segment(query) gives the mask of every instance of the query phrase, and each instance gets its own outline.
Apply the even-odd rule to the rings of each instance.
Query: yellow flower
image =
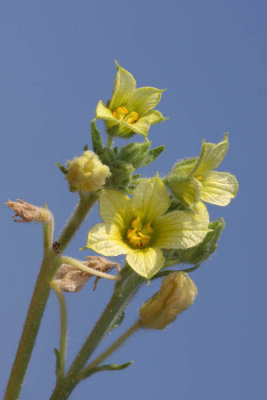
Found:
[[[68,167],[66,177],[68,181],[70,188],[72,192],[80,191],[87,192],[95,192],[102,188],[105,183],[106,179],[110,174],[109,167],[103,164],[102,163],[94,152],[87,150],[80,157],[76,157],[71,161],[68,162]]]
[[[220,165],[226,154],[228,147],[228,136],[226,132],[223,142],[222,141],[217,144],[203,142],[201,154],[198,158],[193,158],[182,161],[175,165],[171,173],[166,179],[166,183],[176,197],[184,202],[191,207],[195,202],[202,201],[221,206],[225,206],[229,204],[232,198],[236,196],[238,189],[238,183],[234,175],[224,172],[212,171]]]
[[[140,275],[149,279],[163,267],[165,259],[161,249],[184,249],[194,246],[203,240],[208,231],[209,217],[206,207],[202,202],[198,203],[195,208],[195,213],[182,211],[174,211],[166,214],[170,204],[169,195],[163,183],[157,177],[140,183],[133,192],[132,199],[120,192],[107,190],[100,197],[99,203],[100,215],[104,223],[96,224],[88,233],[87,243],[85,248],[89,248],[105,256],[117,256],[125,253],[127,263]]]
[[[112,97],[106,106],[102,101],[98,102],[96,109],[96,118],[105,120],[109,134],[113,136],[129,137],[136,133],[140,134],[145,137],[147,136],[150,126],[166,119],[162,115],[160,112],[154,109],[160,101],[162,91],[153,87],[143,87],[136,89],[136,82],[132,74],[120,66],[116,61],[117,71]]]
[[[152,329],[164,329],[169,324],[175,320],[178,315],[192,305],[198,292],[194,283],[185,272],[174,272],[163,279],[161,287],[159,291],[140,308],[140,318],[143,328]]]

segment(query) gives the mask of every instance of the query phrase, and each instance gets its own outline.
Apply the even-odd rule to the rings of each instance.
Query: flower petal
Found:
[[[217,205],[221,206],[225,206],[230,203],[231,199],[235,197],[238,190],[238,183],[234,175],[228,173],[222,172],[212,171],[203,179],[202,184],[202,193],[201,197],[203,201]]]
[[[202,241],[208,232],[209,216],[208,212],[205,206],[201,201],[195,205],[194,213],[187,211],[174,211],[160,217],[153,222],[153,227],[157,233],[157,236],[152,246],[169,249],[184,249],[192,247],[196,245]]]
[[[163,267],[165,259],[161,250],[157,248],[146,248],[148,249],[136,250],[132,251],[127,254],[126,260],[131,267],[138,274],[146,278],[146,279],[150,279],[154,275]]]
[[[195,203],[199,202],[201,198],[202,185],[201,184],[198,179],[192,178],[191,179],[185,180],[180,180],[175,181],[174,179],[169,181],[168,185],[175,197],[184,202],[190,207]]]
[[[152,222],[156,218],[163,214],[168,210],[170,202],[168,193],[166,188],[159,178],[155,177],[157,178],[149,179],[139,184],[136,188],[133,193],[132,199],[132,203],[133,209],[136,215],[140,217],[143,223],[148,222]]]
[[[116,226],[111,224],[107,224],[99,223],[94,226],[88,233],[87,242],[86,246],[83,248],[89,248],[100,254],[107,256],[117,256],[123,254],[127,254],[131,249],[123,242],[119,228]]]
[[[161,97],[162,90],[157,89],[152,87],[142,87],[135,90],[133,95],[127,104],[125,104],[130,113],[130,111],[135,111],[140,115],[138,116],[142,116],[151,110],[155,108],[160,101]]]
[[[163,115],[157,110],[152,110],[145,114],[144,118],[148,120],[150,124],[150,125],[155,124],[159,122],[164,121],[168,119],[168,117],[163,117]]]
[[[112,111],[118,107],[122,105],[126,105],[129,101],[133,95],[136,86],[136,82],[132,74],[123,68],[116,62],[117,70],[113,92],[110,102],[109,107]]]
[[[207,143],[203,142],[201,153],[197,164],[195,168],[194,176],[199,175],[204,175],[209,172],[218,167],[224,158],[228,149],[228,134],[226,133],[223,141],[222,141],[217,144],[211,143]]]
[[[127,124],[127,128],[133,132],[136,133],[140,134],[146,138],[150,127],[150,123],[148,118],[144,117],[143,118],[139,118],[134,124]]]
[[[99,202],[99,209],[100,215],[102,219],[105,223],[113,224],[117,226],[122,230],[125,225],[127,227],[130,222],[134,217],[131,200],[128,196],[117,191],[110,190],[106,190],[100,197]]]
[[[100,100],[97,105],[95,112],[97,118],[100,119],[100,118],[105,120],[107,121],[111,121],[115,124],[119,124],[120,122],[121,121],[116,118],[115,118],[109,108],[105,106],[105,104]]]

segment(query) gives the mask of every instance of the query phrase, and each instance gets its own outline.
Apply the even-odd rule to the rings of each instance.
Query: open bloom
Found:
[[[109,134],[114,136],[129,137],[136,133],[146,137],[151,124],[157,123],[165,119],[160,112],[154,109],[160,101],[162,90],[151,87],[143,87],[136,89],[136,82],[132,74],[118,65],[116,61],[117,70],[112,97],[106,106],[102,101],[98,102],[96,109],[96,118],[105,120]]]
[[[104,222],[96,224],[88,233],[86,247],[106,256],[117,256],[125,253],[127,263],[140,275],[149,279],[159,270],[163,267],[165,259],[161,249],[184,249],[194,246],[203,240],[208,231],[209,216],[204,204],[200,202],[195,206],[195,212],[175,211],[166,214],[170,204],[169,195],[163,183],[157,177],[140,183],[133,192],[132,199],[120,192],[107,190],[100,197],[99,203],[100,215]]]
[[[161,287],[159,291],[140,308],[140,318],[143,328],[152,329],[164,329],[165,327],[176,319],[177,315],[184,311],[192,305],[198,292],[194,283],[186,273],[182,272],[173,272],[165,278],[162,281]]]
[[[199,157],[185,160],[176,164],[166,181],[167,184],[175,196],[183,201],[191,207],[195,202],[202,201],[221,206],[225,206],[229,204],[231,199],[235,197],[238,190],[238,183],[234,175],[224,172],[212,171],[220,165],[226,154],[228,147],[228,136],[226,132],[223,142],[222,141],[217,144],[207,143],[203,139],[202,150]]]

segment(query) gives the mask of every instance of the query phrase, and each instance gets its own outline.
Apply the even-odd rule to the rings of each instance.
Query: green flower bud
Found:
[[[161,287],[159,291],[141,307],[139,311],[140,315],[140,320],[143,328],[150,329],[164,329],[165,327],[176,319],[177,315],[187,309],[194,301],[197,294],[197,289],[194,283],[185,272],[174,272],[163,279]]]
[[[70,191],[74,192],[78,191],[89,192],[95,192],[101,189],[105,183],[107,177],[110,176],[110,172],[109,167],[103,164],[102,163],[94,152],[87,150],[80,156],[75,158],[67,163],[68,171],[65,177],[68,181],[70,187]]]

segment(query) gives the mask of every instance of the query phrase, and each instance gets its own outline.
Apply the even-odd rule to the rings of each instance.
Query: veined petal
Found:
[[[145,117],[141,117],[143,118],[139,118],[134,124],[128,124],[127,122],[127,128],[131,130],[133,132],[140,134],[145,137],[147,137],[147,136],[150,126],[149,120]]]
[[[97,105],[95,112],[97,118],[99,119],[103,119],[105,120],[114,122],[115,124],[119,124],[120,122],[121,121],[116,118],[115,118],[109,108],[105,106],[103,102],[100,100]]]
[[[194,208],[195,214],[187,211],[174,211],[160,217],[153,222],[153,227],[157,233],[157,236],[152,246],[169,249],[184,249],[192,247],[196,245],[202,241],[208,232],[209,216],[208,212],[205,206],[202,202],[198,202]]]
[[[194,176],[200,175],[200,176],[204,175],[209,172],[218,167],[224,158],[228,149],[228,134],[226,133],[223,141],[222,141],[217,144],[211,143],[207,143],[203,140],[202,150],[197,164],[194,171]]]
[[[238,190],[238,183],[234,175],[228,173],[222,172],[212,171],[203,179],[202,184],[202,193],[201,197],[203,201],[217,205],[221,206],[225,206],[230,203],[231,199],[235,197]]]
[[[189,179],[184,181],[180,180],[175,181],[174,179],[169,182],[168,181],[168,185],[175,197],[183,201],[190,207],[195,203],[199,202],[201,198],[202,185],[201,184],[198,179],[193,178],[189,178]]]
[[[174,166],[170,175],[171,179],[172,177],[183,178],[189,178],[192,174],[198,161],[198,158],[188,158],[190,159],[185,159],[179,162]]]
[[[163,117],[163,115],[157,110],[152,110],[145,114],[143,118],[149,121],[150,125],[155,124],[157,123],[168,119],[168,117]]]
[[[138,250],[134,250],[128,253],[126,260],[131,267],[138,274],[146,278],[146,279],[150,279],[154,275],[163,267],[165,259],[162,252],[159,248],[148,248],[146,249]]]
[[[129,111],[135,111],[141,116],[142,116],[151,110],[155,108],[160,101],[161,97],[162,90],[157,89],[152,87],[142,87],[135,90],[133,95],[129,101],[126,106],[127,107]]]
[[[99,209],[100,215],[102,219],[105,223],[113,224],[120,228],[122,231],[124,226],[127,227],[129,223],[134,217],[132,209],[132,203],[130,198],[124,194],[117,191],[110,190],[106,190],[100,197],[99,202]]]
[[[139,184],[136,188],[133,193],[132,199],[132,203],[133,209],[136,215],[140,217],[143,223],[148,222],[152,222],[156,218],[163,214],[168,210],[170,202],[168,193],[166,188],[159,178],[156,177],[145,181]]]
[[[115,225],[111,224],[98,223],[88,232],[87,243],[85,248],[89,248],[100,254],[107,256],[117,256],[121,254],[127,254],[131,249],[123,242],[119,228]]]
[[[126,105],[129,101],[133,95],[136,87],[136,82],[132,74],[123,68],[116,62],[117,70],[113,92],[110,102],[109,107],[112,111],[118,107],[122,105]]]

